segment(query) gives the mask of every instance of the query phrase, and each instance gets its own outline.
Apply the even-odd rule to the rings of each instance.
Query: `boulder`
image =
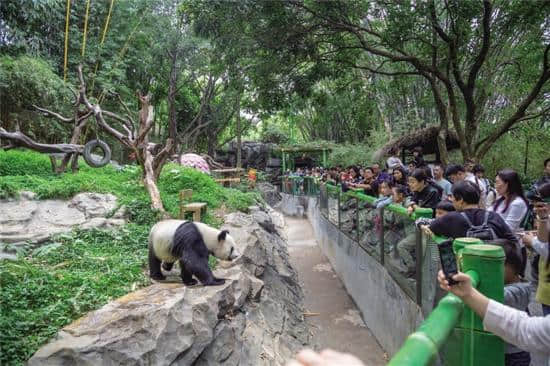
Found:
[[[257,184],[256,187],[264,199],[270,206],[274,206],[281,201],[282,198],[276,186],[266,182],[262,182]]]
[[[85,193],[80,193],[73,197],[68,206],[68,207],[77,209],[85,215],[86,219],[101,217],[105,217],[114,212],[114,218],[122,218],[124,215],[124,210],[117,210],[118,206],[117,197],[111,194]]]
[[[233,213],[226,216],[223,228],[231,232],[242,255],[233,262],[219,261],[215,273],[216,277],[227,278],[224,285],[206,287],[202,286],[186,287],[179,283],[155,284],[114,301],[76,321],[59,332],[56,338],[36,352],[29,361],[29,365],[51,365],[68,364],[91,365],[282,365],[309,341],[310,332],[304,319],[303,296],[296,273],[290,264],[287,246],[268,212],[252,207],[249,214]],[[263,227],[275,227],[275,231],[268,231]]]
[[[124,209],[119,207],[116,196],[109,194],[85,193],[76,194],[71,201],[55,200],[35,200],[36,195],[31,192],[21,192],[18,199],[0,200],[0,211],[3,213],[0,218],[0,243],[10,243],[14,247],[23,246],[27,243],[39,244],[48,240],[52,235],[70,231],[74,228],[88,229],[93,228],[109,228],[125,224],[124,215]],[[2,247],[0,251],[0,257],[10,257],[9,249]]]
[[[28,363],[29,366],[70,364],[79,365],[136,365],[140,364],[159,365],[190,365],[214,339],[214,330],[219,320],[236,310],[240,305],[236,302],[235,288],[245,286],[246,277],[240,276],[219,287],[202,287],[189,288],[181,284],[156,284],[120,298],[74,322],[60,331],[55,339],[35,353]]]

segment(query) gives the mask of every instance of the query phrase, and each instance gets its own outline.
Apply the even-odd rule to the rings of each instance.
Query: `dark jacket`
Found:
[[[421,207],[430,208],[435,209],[436,205],[441,201],[441,194],[439,190],[431,185],[432,184],[427,184],[422,191],[418,192],[414,192],[411,199],[413,203]]]

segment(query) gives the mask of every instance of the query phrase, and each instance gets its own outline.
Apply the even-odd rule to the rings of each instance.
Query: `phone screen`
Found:
[[[458,283],[452,279],[452,276],[458,273],[458,268],[452,245],[453,239],[447,240],[439,244],[438,246],[440,257],[441,265],[447,279],[450,285]]]

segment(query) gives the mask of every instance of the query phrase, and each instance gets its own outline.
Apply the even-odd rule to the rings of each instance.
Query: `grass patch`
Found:
[[[151,210],[149,197],[141,182],[141,169],[135,166],[117,170],[109,166],[101,168],[91,168],[82,163],[79,173],[52,174],[48,157],[34,152],[13,150],[8,152],[0,151],[0,198],[16,197],[19,191],[26,190],[35,192],[40,199],[68,199],[81,192],[113,193],[126,208],[131,223],[120,229],[109,231],[94,230],[74,232],[58,236],[50,242],[33,251],[20,254],[17,260],[0,262],[0,356],[0,365],[21,365],[62,327],[88,312],[104,305],[109,301],[150,283],[149,278],[145,272],[147,265],[147,238],[151,225],[157,221],[157,213]],[[166,164],[158,184],[165,209],[175,218],[179,210],[179,191],[183,189],[193,189],[193,201],[207,202],[208,210],[203,221],[218,228],[223,223],[211,213],[222,205],[226,211],[246,211],[248,206],[262,202],[260,195],[221,187],[210,177],[193,169],[184,168],[174,164]],[[216,258],[210,257],[209,266],[215,266]]]
[[[128,166],[121,170],[117,170],[110,165],[100,168],[92,168],[81,162],[79,172],[75,174],[67,173],[56,175],[51,172],[49,159],[45,155],[29,151],[22,151],[13,150],[6,152],[0,151],[0,198],[16,197],[19,191],[26,190],[36,192],[38,199],[68,199],[81,192],[111,193],[117,196],[120,203],[129,207],[131,218],[138,222],[144,223],[153,223],[156,219],[155,214],[149,209],[150,201],[149,196],[141,182],[141,169],[136,166]],[[207,202],[209,211],[224,205],[231,211],[246,211],[249,206],[263,201],[258,193],[223,188],[209,176],[190,168],[185,168],[175,164],[166,164],[159,180],[158,185],[165,209],[175,218],[179,212],[179,191],[183,189],[193,189],[193,201]],[[203,221],[211,225],[220,225],[208,212]],[[20,163],[24,168],[17,168]]]
[[[80,231],[58,236],[50,243],[35,250],[27,256],[14,261],[1,261],[0,284],[1,288],[0,307],[2,315],[0,319],[0,363],[6,365],[23,364],[42,344],[55,335],[58,330],[89,311],[96,309],[110,301],[151,282],[143,272],[146,267],[148,226],[131,224],[117,231],[102,231],[98,230]]]

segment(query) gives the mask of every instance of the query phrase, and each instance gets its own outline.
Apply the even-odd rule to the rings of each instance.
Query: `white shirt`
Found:
[[[525,351],[538,353],[549,357],[546,363],[550,364],[550,316],[542,317],[529,317],[526,312],[514,309],[490,299],[483,322],[484,329],[493,333],[501,338],[505,341],[514,345]]]
[[[480,200],[480,204],[482,208],[486,208],[487,207],[487,203],[488,185],[488,181],[485,179],[481,179],[477,178],[474,174],[470,173],[468,173],[465,178],[466,181],[469,181],[476,185],[477,185],[480,190],[481,195]]]
[[[498,213],[508,225],[513,232],[515,232],[519,230],[523,219],[527,213],[528,209],[527,205],[523,199],[517,196],[509,205],[505,211],[506,203],[504,199],[500,204],[495,211],[494,209],[494,205],[488,208],[490,211],[494,211]]]

